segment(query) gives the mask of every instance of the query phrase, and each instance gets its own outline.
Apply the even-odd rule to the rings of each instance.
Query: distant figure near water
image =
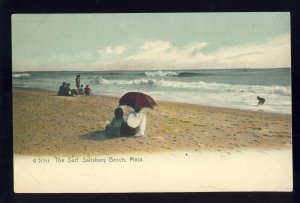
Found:
[[[93,95],[92,90],[93,89],[89,88],[89,85],[85,85],[87,86],[84,88],[84,95],[90,96]]]
[[[84,94],[83,85],[81,85],[78,89],[78,93],[79,95],[83,95]]]
[[[71,92],[70,83],[67,83],[67,87],[63,89],[65,90],[64,91],[63,95],[66,96],[73,96],[73,94]]]
[[[59,88],[58,94],[56,95],[61,96],[73,96],[72,92],[71,94],[70,83],[63,82],[61,86]]]
[[[77,75],[76,79],[75,79],[77,90],[80,86],[80,75]]]
[[[263,105],[265,101],[265,99],[258,96],[257,97],[258,101],[259,101],[257,105],[260,106],[258,105]]]
[[[74,95],[78,95],[78,93],[77,89],[71,89],[71,93],[74,97]]]
[[[61,86],[59,88],[58,94],[56,95],[60,96],[64,96],[64,89],[66,88],[67,84],[66,82],[63,82]]]

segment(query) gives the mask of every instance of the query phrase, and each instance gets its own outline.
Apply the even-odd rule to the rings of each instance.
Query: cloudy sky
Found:
[[[64,70],[94,70],[169,69],[197,69],[220,68],[265,68],[290,67],[290,18],[289,13],[274,13],[182,13],[140,14],[30,14],[17,14],[12,16],[12,27],[13,71],[32,71],[37,70],[41,71]]]

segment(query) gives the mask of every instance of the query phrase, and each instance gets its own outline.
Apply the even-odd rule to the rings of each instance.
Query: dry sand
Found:
[[[118,103],[118,98],[103,96],[96,96],[58,97],[55,92],[36,90],[13,89],[13,125],[14,153],[21,155],[78,155],[87,154],[107,155],[125,153],[136,153],[141,154],[157,152],[166,152],[182,150],[186,150],[198,152],[207,151],[229,154],[233,152],[267,149],[275,150],[291,148],[291,115],[259,112],[213,107],[157,101],[158,105],[152,110],[146,108],[147,120],[146,137],[132,138],[122,137],[102,140],[101,133],[106,126],[106,122],[112,119],[114,110]],[[129,108],[124,108],[125,112],[129,112]]]

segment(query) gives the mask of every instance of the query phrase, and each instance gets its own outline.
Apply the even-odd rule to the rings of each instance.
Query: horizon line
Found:
[[[290,67],[283,67],[265,68],[258,68],[260,67],[255,68],[251,68],[247,67],[249,68],[204,68],[194,69],[196,68],[188,69],[134,69],[126,70],[122,69],[104,70],[28,70],[16,71],[12,70],[12,73],[21,72],[99,72],[112,71],[116,72],[117,71],[155,71],[177,71],[184,70],[188,71],[193,70],[232,70],[251,69],[283,69],[292,68]]]

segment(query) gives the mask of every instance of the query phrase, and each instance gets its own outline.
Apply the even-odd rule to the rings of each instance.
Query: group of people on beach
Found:
[[[93,95],[92,90],[89,86],[90,85],[86,85],[85,89],[84,87],[83,89],[83,85],[80,84],[80,75],[77,75],[75,80],[76,84],[76,89],[71,89],[70,84],[71,83],[63,82],[62,84],[59,88],[57,96],[69,96],[84,95],[89,96]]]
[[[134,111],[129,112],[126,119],[125,120],[123,116],[124,114],[123,110],[121,107],[117,107],[114,112],[114,117],[110,123],[106,126],[105,131],[107,137],[109,138],[120,137],[120,136],[129,137],[133,136],[137,137],[141,136],[145,136],[146,122],[146,115],[142,110],[141,108],[135,108]]]

